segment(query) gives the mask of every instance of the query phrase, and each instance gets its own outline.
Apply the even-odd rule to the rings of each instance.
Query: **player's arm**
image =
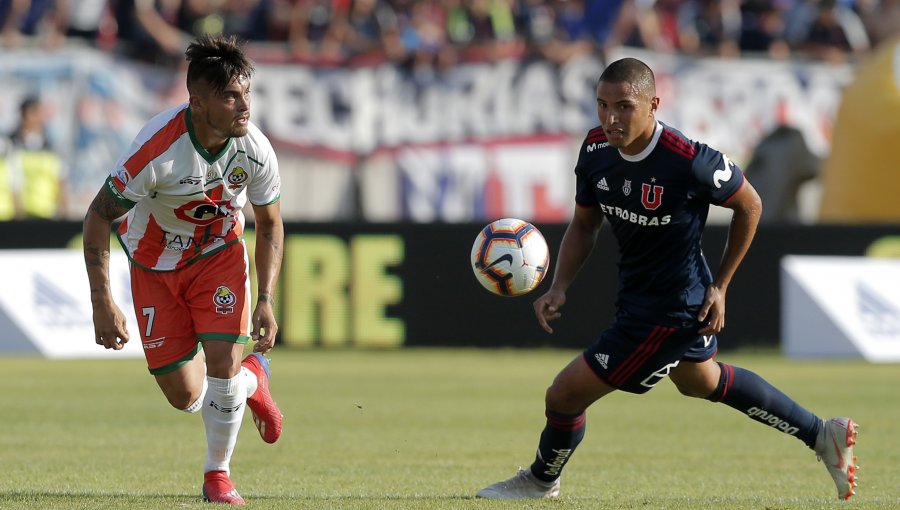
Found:
[[[283,257],[284,237],[284,229],[283,222],[280,212],[280,203],[276,201],[270,204],[259,206],[253,205],[256,235],[255,262],[258,285],[257,303],[252,318],[253,330],[251,335],[257,342],[253,348],[254,352],[265,353],[273,347],[278,330],[273,308],[275,291]]]
[[[558,255],[551,288],[563,292],[567,290],[570,284],[574,281],[584,262],[593,249],[603,221],[603,217],[599,207],[591,207],[576,205],[572,220],[569,224],[562,240]]]
[[[576,205],[574,215],[565,232],[558,254],[552,283],[550,289],[534,303],[534,309],[539,323],[543,329],[549,333],[554,332],[548,322],[561,317],[559,310],[565,303],[566,297],[566,291],[577,275],[594,246],[603,221],[603,217],[599,207],[592,207]]]
[[[720,205],[732,210],[733,214],[722,260],[717,274],[713,282],[707,289],[705,301],[697,317],[700,322],[709,322],[698,333],[705,335],[715,334],[722,330],[724,325],[726,291],[737,269],[752,243],[762,213],[762,202],[754,187],[745,179],[740,189],[728,200]]]
[[[114,301],[111,292],[109,275],[110,237],[112,222],[127,212],[130,209],[119,204],[105,186],[99,190],[92,202],[84,219],[83,226],[83,245],[85,262],[89,281],[96,343],[108,349],[121,349],[129,338],[124,316]]]

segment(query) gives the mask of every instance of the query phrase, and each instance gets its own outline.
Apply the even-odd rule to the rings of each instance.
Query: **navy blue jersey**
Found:
[[[701,240],[710,204],[722,204],[735,194],[743,184],[744,177],[740,169],[723,154],[701,143],[690,140],[677,130],[658,122],[652,140],[646,149],[636,156],[624,155],[609,145],[601,127],[591,130],[583,143],[576,167],[576,202],[578,206],[599,207],[610,225],[619,245],[619,285],[617,305],[620,311],[639,317],[676,324],[695,319],[712,276],[701,250]]]

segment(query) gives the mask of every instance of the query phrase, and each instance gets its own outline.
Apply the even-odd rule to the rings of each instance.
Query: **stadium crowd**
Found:
[[[850,62],[900,32],[900,0],[0,0],[0,47],[4,52],[31,47],[50,49],[67,45],[87,45],[128,58],[175,69],[184,65],[184,52],[190,40],[203,33],[236,35],[250,42],[246,51],[255,62],[292,63],[329,67],[366,66],[389,62],[427,81],[461,62],[537,58],[561,63],[576,56],[598,54],[623,45],[660,52],[687,55],[824,61],[837,63]],[[0,220],[66,217],[67,168],[44,131],[47,112],[36,96],[22,102],[18,127],[0,137]],[[810,154],[804,143],[796,143],[804,164],[793,164],[791,173],[774,172],[773,188],[793,199],[798,183],[786,188],[784,175],[794,179],[803,167],[806,180],[816,174],[820,161]],[[785,148],[777,137],[769,144]],[[762,164],[753,160],[748,171]]]
[[[229,33],[253,42],[254,58],[330,66],[364,65],[385,60],[406,65],[440,68],[462,61],[535,56],[561,62],[573,56],[620,45],[643,47],[657,51],[726,56],[761,55],[771,58],[809,58],[843,62],[869,50],[900,29],[900,0],[381,0],[0,0],[0,43],[6,48],[30,44],[53,46],[76,40],[158,64],[174,64],[183,60],[183,52],[191,38],[202,33]]]

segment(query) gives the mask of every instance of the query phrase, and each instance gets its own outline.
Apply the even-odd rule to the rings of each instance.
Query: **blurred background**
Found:
[[[500,298],[483,291],[470,272],[469,250],[480,227],[496,218],[517,217],[537,224],[555,253],[574,205],[574,162],[585,133],[597,124],[594,86],[606,63],[628,55],[644,60],[656,71],[661,120],[729,155],[746,173],[764,199],[764,212],[758,237],[729,292],[728,322],[719,342],[724,350],[744,346],[780,347],[797,356],[861,356],[878,361],[900,361],[900,280],[895,259],[900,256],[900,177],[894,158],[900,131],[900,3],[896,0],[169,0],[0,0],[0,245],[11,280],[0,289],[0,351],[106,355],[70,347],[74,341],[92,349],[88,295],[84,269],[38,258],[37,249],[78,260],[78,236],[87,206],[139,128],[157,112],[186,100],[184,50],[196,34],[221,33],[241,36],[254,63],[252,120],[274,141],[283,178],[282,209],[289,233],[279,303],[282,344],[305,347],[450,345],[583,347],[613,318],[615,289],[615,246],[608,231],[570,293],[567,313],[553,337],[543,333],[534,320],[528,298]],[[721,255],[730,214],[713,207],[704,244],[714,270]],[[127,291],[119,305],[128,311]]]

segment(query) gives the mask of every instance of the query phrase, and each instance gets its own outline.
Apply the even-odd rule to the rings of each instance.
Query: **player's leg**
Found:
[[[530,468],[520,470],[512,478],[495,483],[479,491],[475,497],[494,499],[545,498],[556,497],[559,492],[561,471],[583,438],[585,431],[585,411],[594,401],[615,390],[599,378],[588,365],[583,355],[578,355],[556,377],[546,392],[545,405],[546,425],[541,434],[535,459]]]
[[[228,473],[231,456],[235,446],[242,421],[247,393],[247,378],[241,374],[241,361],[244,344],[226,341],[208,340],[203,342],[203,349],[206,355],[208,387],[203,405],[202,414],[206,430],[208,448],[204,471],[223,471]]]
[[[240,504],[244,502],[230,480],[230,464],[242,422],[248,396],[256,390],[257,378],[241,365],[245,344],[249,341],[250,323],[248,265],[242,244],[235,244],[182,270],[184,281],[189,283],[184,289],[184,300],[189,308],[196,333],[202,343],[206,359],[207,390],[201,412],[207,437],[207,452],[204,469],[203,498],[209,501]]]
[[[131,292],[140,338],[149,369],[167,400],[174,408],[192,413],[200,410],[206,387],[204,356],[199,351],[199,347],[190,317],[190,311],[177,296],[178,278],[177,274],[150,272],[131,266]]]
[[[839,497],[846,500],[853,495],[856,482],[856,467],[852,449],[855,442],[856,424],[848,418],[836,418],[826,422],[800,405],[754,372],[738,367],[698,357],[696,351],[689,351],[682,363],[671,371],[670,378],[682,394],[725,404],[743,413],[752,419],[800,439],[824,461],[838,488]]]
[[[810,447],[814,448],[822,420],[804,408],[756,374],[747,370],[708,359],[700,362],[684,361],[671,371],[670,378],[682,394],[725,404],[742,412],[752,419],[797,437]]]
[[[586,361],[584,355],[579,355],[572,360],[555,378],[545,395],[545,413],[547,420],[541,435],[536,457],[530,469],[532,473],[537,479],[547,483],[552,483],[560,477],[563,468],[585,435],[586,424],[585,411],[592,403],[616,390],[597,376]]]
[[[179,367],[172,371],[155,375],[156,382],[172,407],[190,413],[200,412],[207,388],[206,371],[203,352],[199,352],[194,354]]]

